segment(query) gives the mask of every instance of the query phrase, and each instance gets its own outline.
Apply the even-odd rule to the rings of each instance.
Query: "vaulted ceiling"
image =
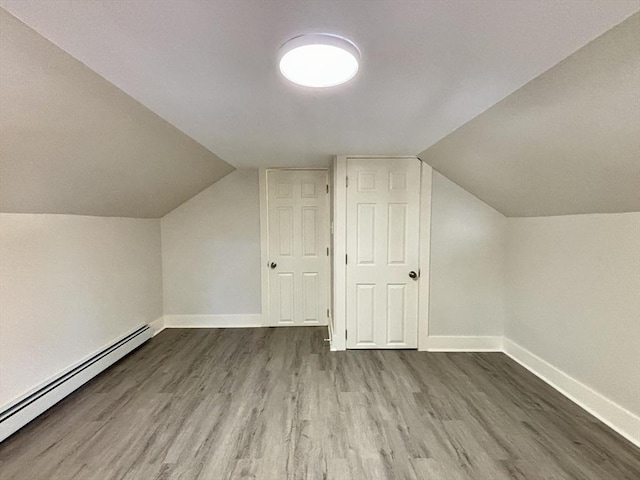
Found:
[[[537,216],[640,211],[640,14],[635,14],[491,108],[423,152],[418,156],[449,178],[507,216]]]
[[[396,0],[366,1],[285,0],[259,1],[211,0],[97,1],[81,0],[0,0],[0,5],[108,81],[222,159],[234,166],[325,166],[332,155],[344,153],[414,155],[430,147],[640,9],[637,0],[491,1],[453,0],[410,1]],[[311,32],[327,32],[345,36],[355,42],[362,52],[361,70],[354,80],[340,87],[319,91],[291,85],[277,71],[277,51],[282,43],[298,34]],[[508,211],[469,180],[467,188],[509,214],[526,211],[519,207]],[[508,191],[508,185],[491,184],[491,190]],[[436,165],[441,155],[424,155]]]
[[[7,13],[0,9],[0,206],[2,212],[23,213],[47,213],[134,217],[160,217],[172,210],[231,171],[233,167],[199,144]]]
[[[1,0],[0,4],[41,34],[206,147],[235,166],[324,165],[336,153],[417,154],[618,23],[638,9],[637,1],[578,1],[446,0],[424,1],[382,0],[375,1],[277,0],[263,1],[211,0],[97,1],[75,0]],[[296,34],[327,31],[353,40],[362,52],[361,71],[355,79],[341,88],[317,92],[294,87],[278,74],[277,49]]]

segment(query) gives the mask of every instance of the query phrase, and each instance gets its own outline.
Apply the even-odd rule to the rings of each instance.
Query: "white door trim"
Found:
[[[340,351],[346,350],[346,265],[345,261],[346,253],[346,168],[347,156],[339,156],[334,159],[334,179],[332,192],[334,204],[333,232],[333,288],[333,326],[331,338],[331,350]]]
[[[333,241],[333,272],[334,276],[333,291],[333,301],[334,329],[331,336],[331,350],[338,351],[346,350],[346,267],[345,263],[346,249],[346,173],[347,159],[352,158],[362,159],[371,158],[416,158],[415,156],[351,155],[341,155],[333,158],[334,176],[333,192],[334,210],[333,226],[334,230]],[[421,277],[419,289],[418,345],[418,351],[426,351],[428,346],[429,300],[429,282],[431,219],[431,203],[432,167],[421,161],[422,168],[421,174],[420,251],[419,267],[421,271]]]
[[[429,316],[430,294],[430,257],[431,231],[432,167],[421,161],[421,188],[420,211],[420,234],[419,257],[420,279],[419,289],[418,332],[418,351],[427,351],[429,344]]]
[[[269,286],[268,255],[269,251],[268,238],[268,213],[267,190],[267,169],[262,167],[259,171],[259,191],[260,213],[260,233],[261,255],[261,308],[262,324],[268,327],[270,323],[269,306]]]
[[[269,264],[268,209],[267,172],[275,170],[304,171],[313,170],[326,172],[328,181],[331,182],[329,175],[329,169],[320,167],[316,168],[259,168],[259,191],[260,213],[260,232],[261,254],[261,309],[262,325],[267,327],[276,326],[271,323],[271,318],[269,304]],[[328,268],[332,268],[331,260]],[[330,292],[327,292],[328,297]]]

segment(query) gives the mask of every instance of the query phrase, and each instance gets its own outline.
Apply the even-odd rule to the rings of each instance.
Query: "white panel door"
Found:
[[[328,248],[330,243],[329,216],[328,174],[326,170],[267,170],[267,179],[269,266],[269,324],[274,325],[326,325],[329,289],[329,256]]]
[[[418,309],[419,255],[420,163],[418,159],[348,159],[347,164],[347,257],[346,302],[347,348],[417,348]]]

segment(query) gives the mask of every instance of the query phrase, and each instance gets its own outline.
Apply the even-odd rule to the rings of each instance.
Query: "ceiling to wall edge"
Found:
[[[517,218],[525,216],[525,215],[509,215],[488,199],[469,188],[461,185],[455,180],[432,165],[424,158],[429,150],[448,139],[452,138],[459,132],[465,129],[468,125],[477,121],[482,117],[519,94],[545,77],[571,60],[571,58],[595,44],[627,22],[637,21],[640,16],[640,10],[629,15],[623,20],[576,50],[558,62],[523,85],[458,127],[456,129],[420,151],[416,156],[423,162],[431,166],[435,171],[496,211],[507,218]],[[635,209],[615,212],[592,212],[570,213],[563,213],[539,215],[526,215],[528,218],[562,216],[617,213],[637,213]]]
[[[199,189],[187,198],[182,199],[178,205],[170,205],[170,209],[163,208],[161,212],[152,215],[148,214],[131,215],[116,213],[67,212],[60,211],[56,212],[44,211],[36,209],[25,211],[14,208],[7,208],[4,202],[0,202],[0,213],[4,214],[61,215],[109,218],[160,219],[216,183],[237,169],[235,166],[224,159],[207,147],[117,86],[74,56],[57,45],[51,40],[0,5],[0,14],[6,18],[11,19],[25,29],[36,35],[43,42],[63,55],[69,58],[82,69],[90,73],[93,78],[107,85],[136,109],[144,113],[148,118],[152,118],[159,125],[164,125],[167,130],[176,132],[176,139],[182,137],[197,149],[211,155],[211,161],[216,163],[218,172],[212,182],[198,187]],[[222,171],[222,176],[218,176]]]
[[[491,205],[481,198],[467,189],[463,187],[447,176],[432,166],[427,162],[418,156],[415,157],[425,164],[430,166],[432,169],[432,171],[437,173],[473,197],[502,216],[506,218],[518,218],[516,217],[510,217],[506,215],[498,209]],[[432,194],[433,196],[433,189]]]
[[[185,200],[174,208],[157,218],[162,219],[179,209],[200,195],[204,194],[207,190],[215,185],[239,169],[234,166],[230,164],[233,168],[233,169],[226,173],[222,176],[209,185]]]
[[[229,162],[223,159],[210,149],[199,142],[143,104],[116,86],[104,77],[93,70],[75,57],[71,56],[77,61],[92,72],[110,84],[137,104],[152,114],[160,120],[179,132],[232,167],[230,171],[203,188],[168,211],[157,217],[125,217],[128,218],[162,218],[186,203],[237,169],[235,166]],[[428,164],[428,162],[420,157],[433,146],[437,144],[455,133],[469,123],[475,120],[482,115],[521,90],[527,87],[529,84],[564,62],[577,52],[572,53],[550,68],[491,106],[441,139],[431,145],[416,155],[420,160]],[[433,169],[478,199],[503,215],[508,216],[486,200],[464,187],[463,187],[443,173],[434,168]],[[36,31],[43,38],[48,42],[68,55],[70,54],[56,45],[48,38]],[[15,18],[22,23],[24,22],[5,9],[0,7],[2,11]],[[578,51],[600,38],[598,37],[576,51]],[[90,216],[98,216],[113,217],[109,215],[87,215]],[[28,28],[34,30],[30,26],[25,24]],[[13,213],[7,211],[2,213]]]
[[[50,39],[26,23],[21,19],[1,6],[0,5],[0,10],[4,13],[12,17],[23,25],[37,34],[44,39],[55,48],[63,52],[104,81],[108,83],[124,95],[157,118],[194,142],[217,157],[223,160],[235,169],[236,167],[228,161],[224,159],[207,147],[179,128],[139,101],[117,86],[105,77],[91,68],[86,64],[59,46]]]

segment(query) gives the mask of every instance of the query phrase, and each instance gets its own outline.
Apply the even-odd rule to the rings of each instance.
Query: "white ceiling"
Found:
[[[507,216],[533,216],[640,211],[640,14],[635,14],[440,141],[418,156],[446,176]]]
[[[233,167],[143,106],[5,11],[0,8],[0,211],[16,213],[45,213],[135,217],[161,217],[232,171]]]
[[[515,1],[511,0],[353,1],[298,0],[236,1],[156,0],[152,1],[24,0],[0,0],[0,5],[144,105],[235,166],[300,166],[325,164],[333,153],[416,155],[639,9],[638,0],[545,0]],[[291,85],[279,75],[276,62],[279,45],[295,35],[312,32],[326,32],[344,36],[355,42],[362,52],[362,68],[354,81],[332,90],[314,91]]]

